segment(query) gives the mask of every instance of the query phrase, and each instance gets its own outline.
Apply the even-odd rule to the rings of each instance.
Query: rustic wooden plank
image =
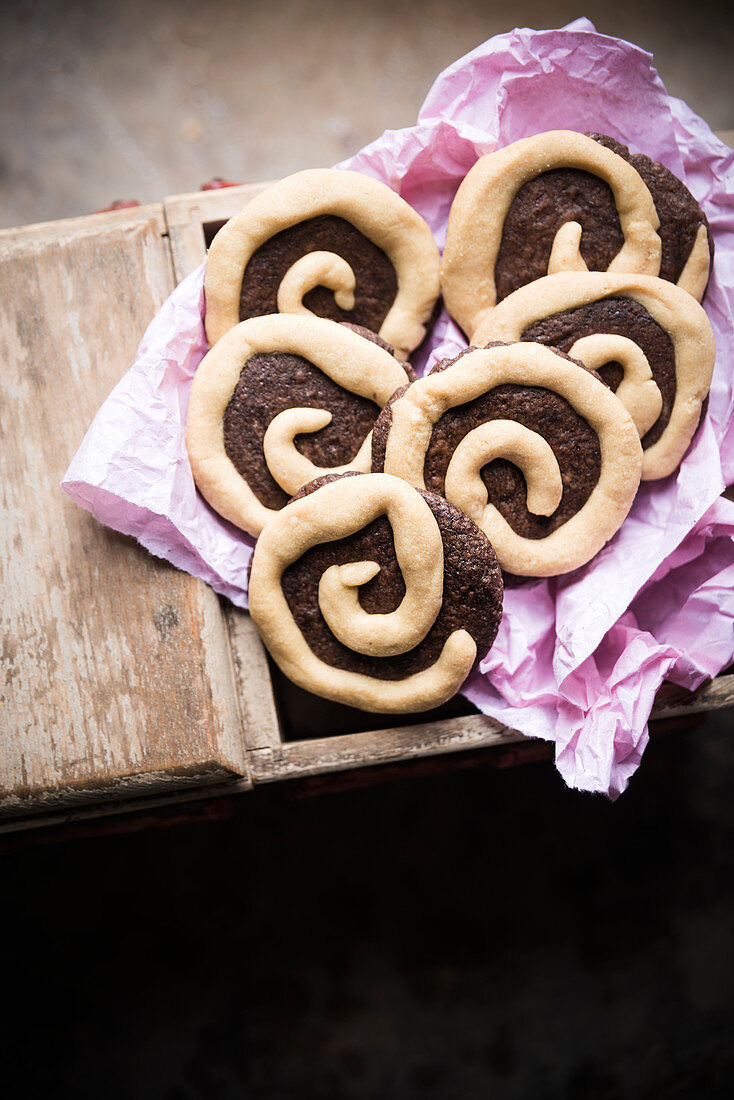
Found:
[[[526,749],[531,753],[536,742],[486,716],[477,715],[392,729],[376,729],[369,732],[255,748],[250,753],[250,764],[254,783],[261,783],[302,776],[307,776],[451,752],[516,743],[520,754]],[[663,684],[660,700],[653,706],[651,720],[698,714],[734,706],[734,674],[719,677],[691,693],[677,688],[670,692],[674,685]]]
[[[250,754],[253,782],[258,783],[318,774],[484,747],[515,744],[519,756],[526,752],[532,755],[536,742],[485,716],[478,715],[393,729],[377,729],[368,732],[265,747],[254,747]],[[720,676],[692,693],[665,683],[652,709],[651,720],[706,713],[715,709],[734,707],[734,675]]]
[[[229,628],[245,741],[248,748],[263,748],[280,746],[281,740],[279,724],[266,652],[249,614],[241,609],[229,605],[224,609]]]
[[[101,402],[132,360],[142,331],[174,284],[162,206],[140,208],[3,233],[0,237],[0,338],[4,384],[0,403],[1,467],[4,521],[0,535],[5,682],[0,723],[3,813],[16,815],[131,791],[167,789],[247,773],[227,633],[217,599],[208,587],[141,551],[135,542],[101,527],[90,514],[72,504],[59,488],[59,480]]]
[[[280,746],[281,738],[265,649],[247,613],[222,601],[228,626],[237,684],[240,709],[247,746],[253,748]],[[263,190],[268,184],[249,184],[219,190],[174,196],[165,200],[165,208],[174,266],[175,277],[178,282],[202,262],[206,253],[204,225],[222,221],[234,215],[256,194]]]
[[[120,229],[124,231],[128,226],[144,223],[153,227],[163,236],[167,231],[164,208],[160,202],[147,205],[113,211],[105,211],[64,219],[35,223],[28,225],[0,230],[0,250],[22,248],[34,239],[42,243],[49,243],[60,238],[71,238],[79,234],[86,236],[91,232]]]
[[[252,777],[255,784],[300,776],[313,775],[443,753],[529,740],[483,714],[394,728],[387,728],[320,739],[283,743],[278,747],[252,749],[249,754]]]

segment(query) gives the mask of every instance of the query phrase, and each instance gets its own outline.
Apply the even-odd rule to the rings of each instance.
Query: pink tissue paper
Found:
[[[449,207],[460,181],[480,156],[530,134],[554,128],[604,132],[663,163],[685,181],[706,212],[715,240],[714,273],[703,303],[716,334],[717,358],[708,411],[678,472],[663,481],[643,484],[622,529],[591,563],[567,576],[507,590],[502,624],[495,645],[462,691],[481,711],[527,735],[555,741],[557,766],[568,785],[617,797],[638,766],[648,738],[647,723],[657,688],[665,677],[690,690],[728,665],[734,653],[734,504],[719,494],[734,478],[734,155],[683,102],[668,96],[649,55],[634,45],[596,33],[591,23],[581,18],[560,31],[516,30],[493,38],[447,68],[432,85],[413,128],[387,132],[341,166],[385,181],[423,215],[443,248]],[[135,537],[151,552],[202,579],[242,608],[247,606],[246,575],[254,541],[216,514],[196,492],[186,454],[184,434],[189,384],[205,352],[203,266],[184,279],[150,323],[133,365],[100,409],[62,483],[66,493],[105,524]],[[414,364],[419,374],[467,344],[444,310]]]

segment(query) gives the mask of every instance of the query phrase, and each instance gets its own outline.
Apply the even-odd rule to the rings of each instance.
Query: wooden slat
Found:
[[[162,206],[157,205],[0,233],[0,347],[2,351],[3,385],[0,415],[3,515],[0,543],[5,684],[0,718],[2,811],[13,816],[61,806],[218,781],[224,776],[247,774],[227,632],[216,597],[208,587],[141,551],[135,542],[101,527],[91,515],[70,502],[58,484],[98,407],[131,362],[143,330],[174,284]]]
[[[372,731],[283,744],[274,748],[255,748],[250,751],[250,765],[254,783],[260,783],[361,767],[456,751],[529,740],[521,734],[485,716],[477,715],[394,728],[376,729]]]
[[[6,249],[11,250],[25,247],[33,240],[42,245],[72,238],[79,234],[85,238],[91,233],[108,232],[118,230],[125,233],[130,226],[146,223],[163,236],[167,230],[164,210],[161,202],[148,205],[79,216],[65,219],[35,223],[29,225],[0,230],[0,249],[4,258]]]
[[[670,718],[728,708],[734,706],[734,675],[721,675],[703,685],[694,692],[689,692],[670,683],[664,683],[659,691],[651,714],[651,718]]]
[[[171,196],[164,200],[165,215],[169,233],[176,280],[180,281],[204,260],[206,251],[203,228],[205,224],[227,220],[235,214],[252,198],[268,186],[267,182],[245,184],[209,191]]]
[[[445,753],[516,743],[532,751],[534,741],[486,716],[478,715],[391,729],[378,729],[363,733],[284,744],[277,747],[256,748],[249,754],[253,782],[261,783],[363,767],[367,764],[381,764]],[[651,719],[663,719],[702,713],[734,706],[734,674],[719,677],[692,693],[665,683],[651,714]]]
[[[247,613],[222,600],[228,626],[244,732],[248,747],[277,747],[281,741],[278,721],[265,650]],[[206,252],[204,224],[226,220],[236,213],[268,184],[249,184],[213,191],[174,196],[164,201],[176,281],[180,281],[204,260]]]
[[[172,777],[167,773],[150,776],[158,784],[153,788],[131,789],[126,780],[120,781],[115,792],[103,790],[101,798],[91,798],[91,791],[86,801],[79,800],[78,804],[67,803],[60,809],[51,807],[33,815],[0,819],[0,837],[33,830],[58,830],[83,826],[89,821],[107,818],[129,817],[140,818],[159,811],[172,811],[188,817],[186,808],[193,803],[231,797],[252,791],[252,782],[247,778],[228,775],[223,779],[220,771],[219,778],[194,774],[188,777],[177,777],[169,788],[164,784]],[[0,840],[0,854],[4,845]]]
[[[229,629],[243,724],[243,734],[248,748],[263,748],[280,746],[281,739],[266,651],[248,613],[229,604],[224,610]]]

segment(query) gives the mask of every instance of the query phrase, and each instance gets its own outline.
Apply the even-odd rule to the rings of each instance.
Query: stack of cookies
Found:
[[[666,169],[604,136],[557,131],[534,136],[480,159],[465,178],[452,205],[443,261],[424,220],[387,186],[357,173],[332,170],[301,172],[267,189],[221,230],[210,248],[206,276],[206,329],[211,348],[193,379],[187,426],[188,449],[196,485],[215,511],[257,539],[249,582],[250,612],[274,660],[294,682],[319,695],[368,710],[394,713],[425,710],[449,699],[492,646],[501,619],[503,582],[567,573],[587,563],[619,529],[642,481],[669,476],[684,456],[702,415],[714,364],[713,334],[701,304],[713,252],[705,217],[686,187]],[[440,296],[471,346],[417,380],[407,360],[425,337]]]

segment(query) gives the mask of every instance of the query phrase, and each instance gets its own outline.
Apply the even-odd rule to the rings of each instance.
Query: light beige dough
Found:
[[[249,584],[250,615],[274,660],[294,683],[320,696],[368,711],[397,713],[420,711],[441,704],[456,693],[471,669],[476,656],[476,644],[467,630],[455,630],[448,638],[435,664],[400,681],[384,680],[325,664],[310,648],[291,613],[282,588],[282,573],[312,547],[356,534],[379,516],[386,516],[392,528],[396,554],[407,592],[395,612],[370,615],[360,607],[357,589],[380,571],[377,563],[366,561],[331,567],[320,577],[318,605],[334,635],[355,652],[386,658],[410,651],[424,639],[439,613],[443,596],[443,550],[439,526],[426,501],[406,481],[380,473],[333,481],[283,508],[265,527],[256,544]]]
[[[227,331],[239,323],[240,294],[245,268],[256,250],[277,233],[310,218],[331,214],[345,219],[384,252],[393,265],[397,276],[398,292],[378,334],[394,346],[397,358],[405,359],[422,340],[440,290],[438,251],[430,230],[423,218],[388,186],[360,173],[334,169],[314,169],[296,173],[276,183],[258,195],[217,233],[208,253],[205,281],[207,338],[213,346]],[[346,311],[354,307],[355,277],[348,263],[340,256],[323,251],[305,254],[291,266],[278,291],[278,309],[282,312],[309,313],[302,300],[309,291],[320,284],[334,291],[337,304]]]
[[[703,298],[709,280],[711,261],[711,253],[707,228],[705,224],[701,224],[698,229],[693,246],[676,285],[691,294],[699,303]]]
[[[524,331],[532,324],[556,314],[611,297],[632,299],[644,307],[653,319],[668,335],[673,345],[675,358],[676,394],[669,421],[659,439],[644,450],[642,480],[653,480],[665,477],[675,470],[684,456],[699,423],[702,406],[710,388],[715,360],[714,335],[706,313],[692,295],[673,283],[651,276],[587,272],[554,274],[521,287],[488,312],[474,334],[475,343],[480,345],[495,341],[511,342],[522,340]],[[642,349],[631,340],[620,336],[601,332],[578,339],[568,353],[593,370],[612,360],[622,364],[625,375],[615,395],[633,416],[641,438],[657,420],[662,406],[662,398]]]
[[[640,481],[642,452],[635,423],[617,398],[599,379],[553,350],[535,343],[517,343],[473,350],[442,371],[431,374],[412,384],[391,406],[392,420],[386,444],[384,471],[404,479],[417,488],[425,488],[424,465],[434,427],[448,410],[457,408],[504,384],[541,387],[563,397],[597,434],[601,452],[600,478],[583,507],[560,527],[541,540],[521,537],[488,499],[487,489],[480,475],[481,468],[495,458],[508,458],[520,468],[528,487],[527,507],[541,515],[551,515],[560,501],[560,473],[555,455],[540,434],[508,420],[489,421],[466,434],[449,463],[444,494],[447,500],[467,513],[487,535],[504,570],[522,576],[550,576],[566,573],[588,562],[617,531],[631,507]]]
[[[342,387],[383,407],[393,392],[408,381],[403,367],[384,349],[341,324],[312,316],[279,314],[246,320],[229,330],[205,356],[195,374],[190,394],[186,433],[187,448],[194,478],[201,493],[216,511],[248,533],[257,535],[278,510],[263,505],[227,455],[224,444],[224,415],[246,362],[254,355],[268,353],[289,353],[303,356]],[[263,444],[265,461],[273,477],[286,492],[293,495],[300,487],[320,475],[354,470],[367,472],[371,467],[371,432],[367,436],[351,462],[337,467],[318,467],[295,447],[296,435],[318,431],[331,421],[329,410],[293,407],[274,417],[266,431]]]
[[[659,274],[662,245],[658,233],[659,219],[649,190],[636,170],[620,156],[580,132],[557,130],[534,135],[480,158],[462,181],[451,208],[441,271],[441,285],[447,309],[475,344],[474,333],[496,302],[495,266],[501,242],[504,223],[515,196],[524,184],[547,171],[560,168],[577,168],[602,178],[612,189],[625,242],[610,264],[608,271]],[[548,274],[563,270],[588,271],[580,249],[582,226],[576,222],[568,222],[558,230],[550,258]]]

